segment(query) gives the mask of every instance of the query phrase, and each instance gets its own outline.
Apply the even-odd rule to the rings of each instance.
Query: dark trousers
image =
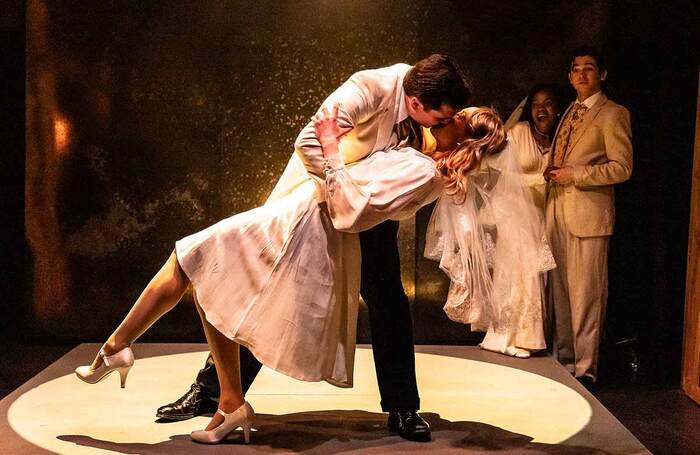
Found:
[[[377,377],[381,398],[382,411],[418,410],[420,406],[415,374],[415,359],[411,315],[409,303],[401,282],[400,261],[397,240],[398,222],[387,221],[359,234],[362,254],[361,285],[361,294],[368,308],[373,352]],[[241,346],[241,380],[244,393],[247,391],[261,367],[260,362],[245,348]],[[204,368],[199,372],[196,381],[207,394],[217,398],[220,392],[214,363],[210,355]]]

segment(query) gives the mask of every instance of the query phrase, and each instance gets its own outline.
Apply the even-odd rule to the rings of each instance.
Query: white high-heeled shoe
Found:
[[[100,348],[99,355],[102,359],[102,365],[94,369],[90,365],[77,367],[74,373],[83,381],[91,384],[95,384],[103,379],[113,371],[118,371],[121,379],[121,388],[125,388],[126,379],[131,368],[134,362],[134,358],[132,350],[128,346],[114,354],[109,356],[104,352],[104,348]]]
[[[254,410],[247,401],[236,410],[228,414],[220,409],[216,411],[224,417],[224,421],[218,426],[210,430],[199,430],[191,432],[191,436],[192,440],[203,443],[212,444],[218,443],[226,438],[227,436],[240,427],[243,429],[245,443],[248,444],[250,441],[250,433],[255,416]]]

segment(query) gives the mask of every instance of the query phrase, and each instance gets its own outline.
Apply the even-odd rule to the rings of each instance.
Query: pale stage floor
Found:
[[[417,346],[416,362],[422,414],[433,428],[432,443],[412,443],[386,431],[386,415],[381,413],[371,349],[362,345],[357,351],[354,389],[340,389],[324,383],[303,383],[263,368],[247,395],[258,416],[251,444],[245,447],[238,433],[218,447],[192,443],[188,434],[207,425],[208,416],[180,422],[157,423],[154,410],[185,393],[206,358],[206,344],[137,344],[134,348],[137,361],[128,378],[126,389],[120,389],[117,373],[92,386],[79,381],[73,374],[74,366],[89,363],[100,345],[83,344],[71,351],[1,401],[0,452],[24,454],[45,453],[87,454],[104,453],[154,454],[159,453],[382,453],[470,453],[625,454],[649,453],[637,439],[551,357],[516,359],[464,346]]]

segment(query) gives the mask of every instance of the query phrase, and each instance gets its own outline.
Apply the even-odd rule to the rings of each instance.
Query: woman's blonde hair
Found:
[[[454,150],[446,152],[433,151],[428,153],[435,162],[438,169],[444,178],[446,194],[456,195],[463,200],[466,196],[468,175],[479,167],[483,157],[500,152],[506,146],[506,133],[503,123],[498,114],[492,107],[471,107],[463,110],[456,114],[466,122],[465,133],[466,139],[457,145]]]

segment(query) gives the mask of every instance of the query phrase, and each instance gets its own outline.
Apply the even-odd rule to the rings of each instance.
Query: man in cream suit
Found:
[[[547,229],[557,267],[549,272],[550,300],[550,316],[553,320],[553,349],[561,363],[585,385],[590,385],[596,380],[600,338],[605,314],[608,290],[608,271],[607,262],[610,236],[613,231],[615,211],[613,185],[629,179],[632,171],[632,152],[630,118],[628,110],[610,100],[600,91],[607,74],[604,64],[596,50],[590,47],[582,47],[575,50],[570,61],[568,79],[577,92],[577,98],[566,111],[555,136],[552,166],[544,174],[549,183],[546,211]]]
[[[330,110],[334,104],[339,106],[338,123],[350,131],[341,141],[340,148],[345,164],[358,161],[375,151],[410,146],[420,150],[422,137],[419,128],[449,123],[456,112],[468,103],[469,89],[461,70],[452,58],[442,55],[432,55],[413,66],[403,64],[355,73],[322,103]],[[430,427],[416,412],[420,406],[415,374],[415,361],[410,307],[401,282],[400,264],[397,240],[398,222],[388,221],[360,234],[361,264],[361,294],[369,310],[372,345],[383,411],[389,412],[388,428],[406,439],[418,441],[430,441]],[[302,130],[295,143],[296,150],[267,202],[284,196],[312,177],[320,189],[324,183],[324,158],[311,121]],[[219,392],[214,363],[210,358],[189,391],[177,401],[159,408],[157,416],[166,420],[183,420],[203,413],[215,411]],[[241,353],[242,386],[245,393],[262,365],[245,349]]]

